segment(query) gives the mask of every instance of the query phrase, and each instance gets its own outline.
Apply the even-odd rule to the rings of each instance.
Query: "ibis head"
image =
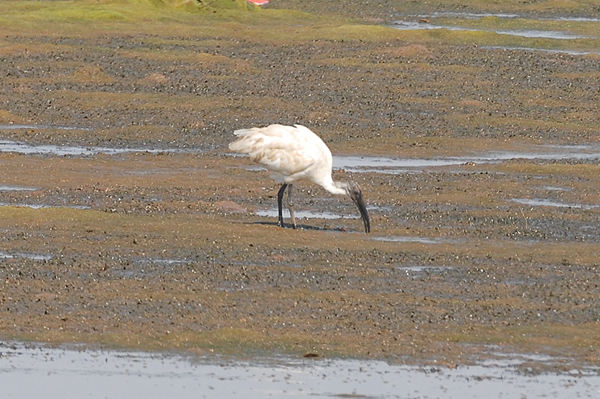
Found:
[[[359,211],[364,224],[366,234],[370,232],[370,220],[366,206],[363,198],[362,191],[358,183],[352,182],[342,183],[346,192],[346,194],[350,197],[357,207]]]

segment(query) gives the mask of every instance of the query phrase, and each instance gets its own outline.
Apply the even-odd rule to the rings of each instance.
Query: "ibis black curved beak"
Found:
[[[370,219],[363,198],[361,190],[358,187],[350,192],[350,197],[356,205],[361,215],[364,225],[365,229],[365,233],[370,233]]]

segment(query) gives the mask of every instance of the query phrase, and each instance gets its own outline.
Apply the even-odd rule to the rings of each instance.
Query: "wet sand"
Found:
[[[381,359],[401,363],[432,363],[453,366],[485,360],[498,351],[556,355],[555,371],[600,362],[598,350],[600,302],[600,170],[598,158],[600,59],[593,55],[575,55],[392,40],[372,41],[314,40],[288,44],[205,35],[125,34],[103,32],[83,35],[4,34],[0,51],[0,140],[56,148],[89,149],[85,152],[2,152],[0,279],[0,338],[57,343],[76,342],[112,348],[254,355],[275,353]],[[337,155],[425,161],[429,164],[393,172],[371,165],[362,170],[342,165],[333,172],[336,179],[360,182],[372,216],[372,234],[364,234],[353,204],[308,184],[298,184],[296,209],[335,217],[302,219],[298,230],[278,228],[274,217],[258,215],[274,209],[278,187],[246,158],[232,156],[226,147],[235,129],[272,123],[303,124],[320,134]],[[481,160],[492,153],[517,154],[491,162]],[[438,165],[437,161],[466,157],[465,161]],[[522,155],[542,152],[547,158]],[[583,152],[590,156],[563,155]]]

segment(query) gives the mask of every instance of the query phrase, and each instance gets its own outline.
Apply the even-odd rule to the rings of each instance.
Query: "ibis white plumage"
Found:
[[[240,129],[234,132],[237,140],[229,144],[229,149],[236,152],[248,154],[252,160],[261,164],[273,172],[272,177],[282,185],[278,193],[278,224],[283,227],[282,202],[284,193],[287,187],[288,193],[288,206],[293,227],[297,228],[293,212],[292,189],[292,183],[303,178],[319,185],[332,194],[349,196],[356,205],[362,218],[366,233],[370,232],[370,219],[363,198],[360,186],[354,182],[338,182],[332,180],[332,155],[330,150],[320,137],[307,128],[301,125],[289,126],[274,124],[263,128]]]

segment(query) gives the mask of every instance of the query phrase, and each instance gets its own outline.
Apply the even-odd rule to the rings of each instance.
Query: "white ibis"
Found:
[[[320,137],[307,128],[301,125],[289,126],[274,124],[267,127],[235,130],[234,134],[239,139],[229,144],[229,149],[236,152],[248,154],[252,160],[263,165],[273,172],[272,177],[282,185],[278,193],[278,224],[283,228],[282,201],[285,190],[288,189],[288,206],[293,227],[297,228],[293,212],[292,189],[292,183],[297,180],[306,179],[321,186],[332,194],[349,196],[358,208],[363,221],[366,233],[370,233],[370,221],[360,187],[356,182],[338,182],[332,180],[332,153]]]

